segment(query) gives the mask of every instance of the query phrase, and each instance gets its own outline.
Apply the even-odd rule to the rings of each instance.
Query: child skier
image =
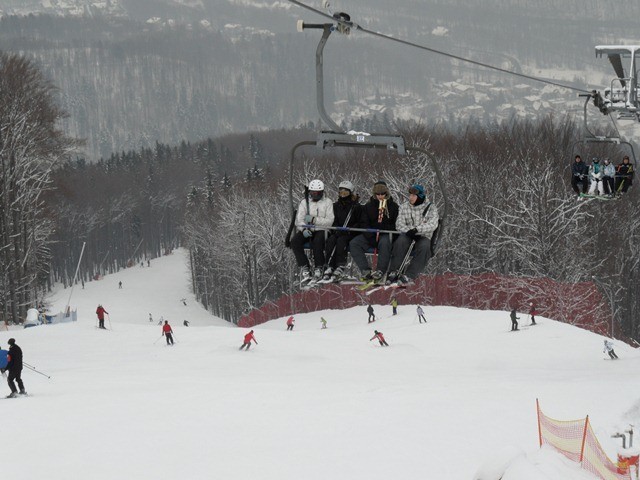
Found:
[[[423,320],[425,324],[426,322],[427,324],[426,317],[425,319],[423,308],[422,310],[421,306],[418,306],[416,310],[417,315],[419,319],[419,323],[422,323]]]
[[[108,316],[108,313],[101,304],[99,304],[96,311],[96,314],[98,318],[99,322],[99,326],[98,328],[102,329],[106,329],[104,325],[104,315],[107,314]]]
[[[394,316],[397,315],[397,311],[398,303],[397,299],[394,297],[393,296],[390,303],[392,307],[392,313]]]
[[[320,321],[321,321],[322,326],[321,329],[326,329],[327,327],[327,323],[326,318],[325,320],[322,316]]]
[[[536,325],[535,319],[535,315],[537,315],[537,312],[535,306],[533,302],[531,302],[530,305],[530,309],[529,313],[531,318],[531,325]]]

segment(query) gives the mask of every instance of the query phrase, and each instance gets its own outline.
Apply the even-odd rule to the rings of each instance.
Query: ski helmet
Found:
[[[321,180],[317,179],[313,179],[309,184],[309,187],[308,187],[310,191],[324,191],[324,184]]]
[[[321,180],[315,179],[309,183],[309,195],[312,200],[317,202],[323,197],[324,191],[324,184]]]
[[[353,192],[354,188],[354,187],[351,181],[345,180],[346,181],[342,181],[339,185],[339,189],[346,189],[350,191],[351,192]]]

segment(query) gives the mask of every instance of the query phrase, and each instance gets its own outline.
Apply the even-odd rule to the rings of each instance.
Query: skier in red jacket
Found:
[[[377,338],[380,344],[380,346],[389,346],[383,336],[382,332],[378,332],[377,330],[374,330],[374,336],[369,340],[371,341]]]
[[[292,331],[294,327],[295,320],[293,316],[290,316],[286,323],[287,325],[287,331],[291,330]]]
[[[166,322],[166,319],[162,328],[162,335],[164,335],[166,339],[167,343],[167,345],[172,345],[174,344],[173,333],[172,329],[167,320]]]
[[[257,345],[257,342],[253,334],[255,332],[252,330],[244,336],[244,342],[242,346],[241,345],[240,350],[243,350],[246,346],[246,350],[249,350],[251,343],[252,339]]]
[[[535,317],[537,314],[536,308],[534,304],[535,303],[530,303],[530,309],[529,313],[531,317],[531,325],[536,325]]]
[[[104,325],[104,318],[105,312],[108,316],[108,312],[103,308],[101,304],[99,304],[97,308],[96,312],[99,322],[99,328],[104,329],[106,329]]]

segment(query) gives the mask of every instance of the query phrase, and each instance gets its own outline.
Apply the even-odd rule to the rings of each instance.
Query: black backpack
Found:
[[[431,256],[434,257],[438,245],[440,233],[440,227],[442,220],[440,217],[438,220],[438,225],[434,231],[433,231],[430,243],[430,248]],[[430,202],[426,207],[423,212],[423,218],[425,217],[432,203]]]

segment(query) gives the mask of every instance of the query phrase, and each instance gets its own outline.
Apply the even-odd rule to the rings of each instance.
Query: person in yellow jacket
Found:
[[[391,304],[393,312],[392,315],[397,315],[397,311],[398,303],[397,299],[394,296],[391,300],[390,304]]]

